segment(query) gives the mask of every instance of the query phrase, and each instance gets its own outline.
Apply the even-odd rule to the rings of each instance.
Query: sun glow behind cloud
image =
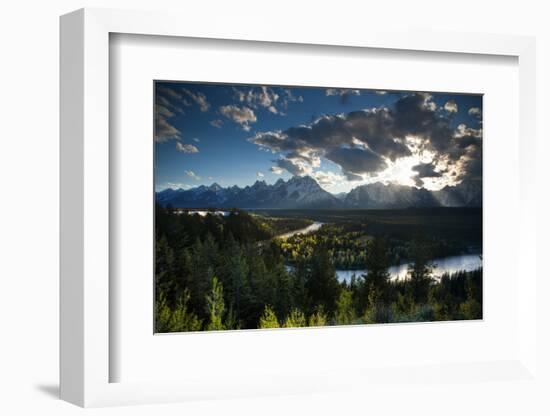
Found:
[[[414,137],[407,137],[407,145],[411,151],[411,156],[403,157],[393,161],[388,158],[383,158],[388,167],[384,170],[373,175],[361,175],[362,179],[357,181],[348,181],[344,175],[339,174],[338,169],[336,164],[336,172],[320,170],[313,172],[312,176],[316,178],[321,186],[326,190],[332,193],[348,192],[356,186],[379,182],[386,184],[395,184],[419,187],[417,182],[419,173],[413,169],[415,166],[434,163],[437,174],[442,176],[430,177],[422,177],[423,187],[429,190],[438,190],[449,185],[451,186],[456,184],[450,173],[446,171],[445,163],[442,161],[436,162],[434,152],[421,148],[421,140]]]

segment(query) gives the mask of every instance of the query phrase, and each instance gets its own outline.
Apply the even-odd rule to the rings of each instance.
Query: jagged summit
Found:
[[[257,180],[253,185],[242,188],[235,186],[224,188],[215,183],[209,186],[201,186],[187,190],[176,190],[164,191],[157,193],[157,202],[164,205],[169,204],[175,207],[187,208],[210,207],[269,208],[336,208],[342,206],[342,202],[320,187],[316,180],[309,176],[299,177],[295,176],[287,181],[280,179],[273,185],[269,185],[263,180]]]
[[[324,209],[334,208],[381,209],[423,208],[442,206],[446,207],[481,206],[482,196],[480,183],[464,182],[456,186],[447,186],[438,191],[430,191],[426,189],[396,184],[384,184],[379,182],[358,186],[346,194],[333,195],[323,189],[313,177],[307,176],[295,176],[286,181],[280,178],[271,186],[263,180],[257,180],[253,185],[242,188],[235,185],[225,188],[216,183],[209,186],[202,185],[191,189],[169,189],[156,193],[156,201],[163,205],[170,204],[175,207],[188,208],[198,208],[211,207],[228,208],[235,207],[252,209],[257,208],[285,208],[289,209],[310,208]]]

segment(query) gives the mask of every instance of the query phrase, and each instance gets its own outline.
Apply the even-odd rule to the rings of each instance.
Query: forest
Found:
[[[428,233],[429,237],[410,229],[406,236],[395,232],[391,227],[376,226],[376,221],[369,221],[369,233],[351,227],[355,220],[326,224],[313,238],[308,235],[296,235],[286,240],[274,238],[282,233],[307,226],[316,218],[294,215],[283,217],[234,209],[226,215],[192,215],[157,205],[155,221],[155,333],[273,328],[383,323],[482,319],[482,270],[445,274],[436,280],[430,259],[442,250],[442,242],[454,241],[435,233]],[[396,255],[409,262],[407,280],[390,280],[388,269],[396,260]],[[368,272],[348,282],[337,281],[336,267],[352,267],[358,264]],[[461,250],[463,243],[455,243],[461,245],[448,250]],[[456,228],[469,233],[460,223]]]

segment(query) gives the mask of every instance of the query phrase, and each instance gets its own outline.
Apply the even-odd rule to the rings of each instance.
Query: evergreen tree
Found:
[[[338,325],[346,325],[355,323],[356,319],[351,290],[347,289],[342,289],[339,297],[337,302],[336,321]]]
[[[304,311],[308,311],[312,309],[306,285],[309,277],[308,267],[306,261],[301,257],[297,259],[294,269],[292,273],[292,296],[294,303],[294,305]]]
[[[240,246],[230,233],[226,241],[223,258],[224,258],[223,265],[218,271],[218,275],[222,276],[222,280],[224,285],[226,298],[234,313],[237,322],[244,320],[249,316],[249,310],[251,301],[250,296],[250,289],[248,283],[248,266],[242,250]]]
[[[211,289],[211,284],[215,273],[215,269],[217,261],[212,258],[218,254],[217,246],[209,242],[203,244],[200,239],[197,239],[190,249],[190,272],[188,278],[188,288],[190,292],[190,308],[197,313],[201,319],[208,320],[209,316],[207,311],[206,298]]]
[[[322,307],[316,311],[316,312],[310,316],[308,324],[310,325],[308,326],[323,326],[327,325],[328,319],[326,315],[323,311]]]
[[[201,329],[202,325],[201,321],[197,317],[197,316],[188,310],[187,305],[190,296],[188,291],[185,291],[175,308],[171,310],[166,301],[166,297],[162,292],[158,297],[155,303],[155,332],[163,333],[168,332],[176,332],[197,331]]]
[[[481,274],[481,270],[476,270],[476,271],[469,273],[466,279],[466,289],[467,297],[465,302],[460,305],[460,311],[464,318],[465,319],[482,319],[483,314],[482,307],[482,293]]]
[[[428,244],[422,240],[416,239],[412,244],[410,256],[412,260],[412,264],[409,264],[408,271],[413,298],[417,304],[425,304],[427,300],[429,288],[432,281],[433,266],[430,261],[431,255]]]
[[[388,270],[390,263],[386,243],[384,238],[376,235],[370,242],[368,246],[365,258],[365,265],[367,270],[367,274],[363,275],[364,283],[362,290],[363,306],[367,306],[369,296],[375,298],[377,302],[389,305],[390,301],[388,281],[390,276]]]
[[[325,245],[318,245],[316,248],[311,260],[311,273],[307,282],[306,286],[311,303],[316,306],[322,306],[329,316],[333,317],[336,310],[336,302],[338,298],[340,290],[340,286],[337,279],[335,269],[330,259],[329,253]]]
[[[213,277],[212,282],[212,289],[210,294],[206,296],[206,299],[209,316],[209,322],[206,330],[221,330],[225,329],[223,322],[223,317],[225,310],[225,305],[223,295],[223,287],[216,277]]]
[[[165,294],[169,306],[173,306],[175,303],[175,285],[174,283],[175,279],[174,272],[174,253],[168,242],[167,238],[164,234],[159,237],[158,233],[156,237],[157,241],[155,247],[155,289],[157,294]],[[170,297],[166,295],[170,293]]]
[[[286,328],[290,328],[303,327],[307,326],[307,324],[306,319],[303,313],[299,310],[295,308],[293,308],[287,317],[285,321],[284,326]]]
[[[281,320],[285,320],[289,313],[292,307],[292,286],[289,273],[285,269],[284,264],[280,263],[271,272],[273,275],[275,283],[275,293],[274,306],[276,314]]]
[[[263,312],[265,305],[273,304],[274,300],[274,283],[271,278],[272,276],[267,270],[261,254],[261,247],[255,244],[249,244],[246,248],[246,262],[248,266],[248,279],[247,283],[249,288],[249,302],[247,315],[245,325],[246,328],[256,328],[259,318]]]
[[[379,295],[377,290],[371,285],[369,292],[368,306],[363,316],[363,320],[367,323],[386,323],[393,322],[394,318],[393,318],[391,305],[388,305],[380,301]]]
[[[272,308],[266,305],[263,313],[259,321],[259,328],[279,328],[280,326],[276,315]]]

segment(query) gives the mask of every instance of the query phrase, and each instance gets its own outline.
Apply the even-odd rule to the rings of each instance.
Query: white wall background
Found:
[[[541,267],[549,246],[540,236],[548,233],[547,207],[549,188],[546,155],[550,149],[546,125],[550,104],[546,97],[550,92],[550,39],[549,14],[543,1],[495,1],[463,0],[454,2],[393,0],[388,2],[330,1],[205,1],[186,4],[180,0],[89,0],[85,2],[64,0],[21,0],[3,3],[0,12],[0,141],[0,174],[2,197],[0,208],[0,386],[0,415],[37,414],[73,415],[83,411],[56,399],[58,386],[58,63],[58,16],[81,7],[106,7],[187,11],[191,20],[196,13],[207,13],[235,20],[239,30],[245,32],[248,22],[275,19],[281,22],[281,31],[287,24],[300,25],[307,31],[308,21],[323,22],[329,31],[336,31],[343,25],[366,26],[385,22],[400,23],[407,27],[425,27],[441,30],[536,35],[538,43],[538,128],[540,139],[537,185],[541,192],[539,207],[539,244]],[[386,395],[377,396],[337,393],[329,395],[260,398],[252,400],[239,400],[93,410],[97,415],[144,415],[159,411],[167,415],[236,414],[275,415],[282,414],[397,414],[406,413],[459,415],[470,414],[548,414],[550,405],[543,399],[545,392],[533,390],[528,384],[521,386],[498,383],[481,393],[470,385],[457,383],[453,394],[437,385],[412,390],[395,397],[390,386]],[[548,371],[549,332],[541,326],[542,350],[538,357]],[[550,303],[540,305],[540,319],[548,330]],[[545,281],[538,291],[550,295],[550,285]]]

